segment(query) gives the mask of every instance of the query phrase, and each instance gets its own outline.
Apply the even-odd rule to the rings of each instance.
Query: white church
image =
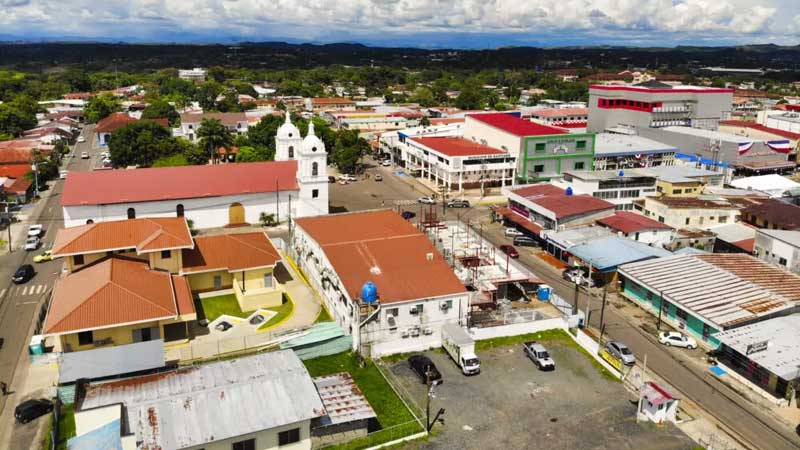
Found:
[[[324,143],[315,135],[313,123],[309,123],[308,134],[303,138],[287,112],[285,121],[276,134],[276,161],[248,163],[232,163],[211,165],[76,172],[70,172],[65,183],[61,201],[65,228],[91,223],[141,217],[168,217],[183,216],[192,221],[195,229],[241,226],[259,223],[263,212],[279,222],[302,217],[328,214],[328,190],[327,155]]]

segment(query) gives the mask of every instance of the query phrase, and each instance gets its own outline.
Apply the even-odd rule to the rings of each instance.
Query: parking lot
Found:
[[[556,363],[555,372],[540,372],[524,354],[520,343],[477,352],[482,364],[482,371],[478,376],[464,377],[444,352],[427,352],[442,374],[444,383],[436,387],[431,407],[432,416],[439,408],[446,408],[444,425],[437,424],[435,434],[426,441],[410,444],[405,448],[424,449],[521,449],[525,448],[548,449],[643,449],[654,450],[691,449],[695,444],[673,425],[658,426],[648,423],[637,424],[635,420],[635,397],[624,389],[621,383],[606,378],[593,366],[589,358],[564,341],[544,342]],[[390,365],[390,371],[417,405],[424,410],[426,388],[403,360]]]

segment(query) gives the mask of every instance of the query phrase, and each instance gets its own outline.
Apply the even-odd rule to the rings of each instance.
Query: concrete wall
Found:
[[[464,133],[463,136],[467,139],[486,145],[509,152],[513,157],[519,157],[522,150],[522,140],[519,136],[509,133],[503,131],[478,120],[474,119],[467,115],[465,119]]]
[[[793,246],[789,244],[757,231],[755,237],[754,251],[758,258],[773,265],[786,268],[792,272],[800,274],[800,247]],[[786,259],[782,265],[781,258]]]
[[[164,338],[164,325],[183,322],[179,319],[165,319],[167,320],[145,322],[134,324],[94,330],[92,331],[93,341],[102,341],[107,339],[111,339],[111,345],[123,345],[133,343],[133,331],[138,329],[151,328],[158,328],[158,336],[152,336],[153,339]],[[59,337],[61,348],[64,352],[68,348],[74,351],[92,350],[101,347],[95,347],[93,343],[86,345],[80,345],[79,340],[78,333],[63,334]]]
[[[690,227],[694,228],[705,229],[721,224],[728,224],[736,222],[740,214],[740,210],[735,208],[729,209],[718,208],[714,209],[686,208],[669,208],[668,206],[650,198],[646,198],[645,202],[644,215],[653,219],[659,221],[677,229]]]
[[[657,188],[658,192],[665,196],[688,197],[698,197],[705,185],[705,183],[698,181],[683,183],[672,183],[658,179],[657,184]]]
[[[473,328],[469,329],[470,335],[476,340],[482,340],[508,336],[514,336],[539,332],[547,330],[558,329],[567,330],[567,322],[562,318],[557,318],[545,319],[528,322],[509,324],[505,325],[481,328]]]
[[[232,275],[226,270],[215,271],[193,274],[188,274],[187,276],[192,292],[201,291],[199,292],[207,291],[211,291],[215,290],[214,281],[215,276],[221,276],[221,289],[228,289],[232,287]]]
[[[163,258],[160,252],[148,253],[151,268],[165,270],[175,274],[179,272],[182,266],[182,250],[170,250],[170,258]]]
[[[184,450],[231,450],[234,443],[251,439],[255,439],[255,450],[266,450],[279,448],[282,450],[311,450],[310,421],[307,420],[297,423],[236,437],[217,441],[197,446],[188,447]],[[300,442],[278,447],[278,436],[279,432],[292,429],[295,428],[300,428]]]

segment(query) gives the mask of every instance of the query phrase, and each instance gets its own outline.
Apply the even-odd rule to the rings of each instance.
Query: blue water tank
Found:
[[[550,296],[551,292],[551,288],[547,285],[542,285],[538,286],[537,293],[537,298],[541,301],[545,302],[549,301]]]
[[[378,300],[377,289],[376,285],[368,280],[363,286],[361,292],[361,298],[363,302],[368,304],[376,302]]]
[[[620,177],[624,177],[625,173],[624,174],[624,170],[620,170],[618,176]]]
[[[573,195],[573,191],[572,187],[567,187],[566,191],[566,195],[568,196],[572,196]]]

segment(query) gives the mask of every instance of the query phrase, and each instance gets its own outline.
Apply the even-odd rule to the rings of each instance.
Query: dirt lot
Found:
[[[444,383],[436,388],[431,410],[432,414],[441,407],[446,409],[444,425],[437,425],[435,435],[426,441],[410,444],[405,448],[422,449],[498,449],[507,450],[528,448],[562,450],[567,449],[606,449],[613,450],[632,449],[665,450],[691,449],[695,444],[673,425],[636,424],[634,399],[619,382],[610,380],[599,373],[586,356],[568,344],[548,341],[546,345],[558,366],[554,372],[540,372],[523,354],[521,345],[504,346],[477,352],[482,361],[482,373],[472,377],[463,376],[452,361],[442,352],[426,352],[443,374]],[[418,406],[425,407],[425,387],[403,360],[390,365],[391,372]]]

